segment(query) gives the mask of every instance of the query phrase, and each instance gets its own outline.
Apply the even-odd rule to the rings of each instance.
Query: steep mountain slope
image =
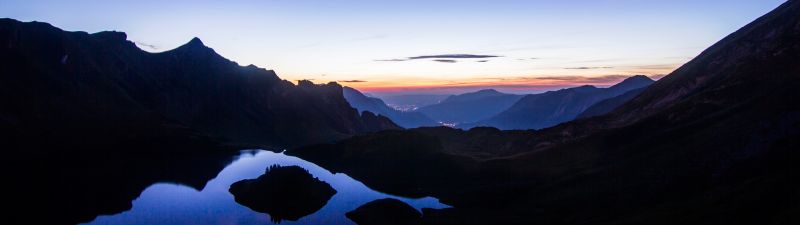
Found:
[[[607,99],[599,102],[591,106],[583,112],[576,117],[576,119],[582,119],[591,117],[604,115],[612,111],[618,107],[626,103],[640,94],[646,89],[646,87],[632,90],[618,96]]]
[[[345,172],[371,186],[381,188],[398,186],[403,188],[390,189],[391,193],[415,196],[430,194],[440,197],[455,208],[424,211],[423,224],[797,224],[800,220],[800,193],[797,188],[800,152],[800,81],[800,1],[792,0],[717,43],[693,60],[654,84],[632,100],[606,115],[570,122],[534,132],[483,132],[494,140],[505,139],[510,141],[497,145],[506,150],[498,153],[477,139],[467,146],[449,143],[465,137],[465,132],[446,128],[383,132],[351,138],[334,144],[299,149],[289,152],[317,161],[321,165]],[[415,163],[413,168],[390,169],[370,166],[373,158],[382,158],[384,165],[393,159]],[[398,151],[396,143],[418,143],[413,151]],[[388,181],[374,174],[390,174],[405,180]],[[488,155],[474,158],[476,149]],[[350,164],[370,168],[364,172]]]
[[[485,119],[495,115],[507,109],[521,98],[523,95],[518,95],[502,93],[492,89],[488,89],[475,92],[451,96],[445,99],[440,103],[423,107],[417,110],[435,120],[441,122],[455,124],[471,123]]]
[[[403,111],[411,111],[430,105],[437,104],[452,95],[440,94],[418,94],[396,95],[392,95],[373,93],[373,97],[377,97],[381,99],[388,105],[393,108]]]
[[[178,129],[182,132],[217,137],[236,143],[266,146],[288,146],[334,140],[357,133],[398,128],[390,120],[367,113],[361,115],[342,98],[342,87],[334,83],[318,85],[303,80],[296,85],[278,78],[274,72],[251,66],[242,67],[224,58],[206,46],[197,38],[178,48],[160,53],[150,53],[140,50],[120,32],[103,32],[92,34],[81,32],[66,32],[44,23],[35,22],[25,23],[9,19],[0,19],[0,103],[3,107],[0,111],[0,126],[5,131],[32,139],[81,144],[88,142],[117,142],[122,139],[157,138]]]
[[[437,126],[440,125],[423,114],[416,112],[405,112],[394,109],[386,105],[381,99],[377,98],[369,97],[357,90],[349,87],[344,87],[343,90],[344,97],[350,104],[354,108],[360,112],[367,111],[390,118],[392,121],[405,128],[413,128],[427,126]]]
[[[639,75],[628,78],[617,84],[608,88],[597,88],[593,86],[583,86],[538,94],[528,95],[518,101],[508,109],[493,117],[476,123],[463,126],[463,128],[468,128],[478,126],[490,126],[502,129],[539,129],[553,126],[568,121],[575,119],[577,115],[596,103],[606,99],[618,96],[628,91],[648,86],[653,82],[649,77]]]

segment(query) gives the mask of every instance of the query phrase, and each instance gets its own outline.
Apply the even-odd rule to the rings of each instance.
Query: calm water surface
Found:
[[[285,166],[296,165],[304,168],[317,178],[330,184],[337,192],[322,209],[297,221],[281,221],[281,225],[306,224],[355,224],[343,215],[368,202],[378,199],[391,197],[401,200],[418,209],[425,208],[444,208],[449,206],[440,203],[437,199],[429,197],[420,199],[411,199],[389,195],[370,189],[360,182],[351,178],[345,174],[340,173],[334,174],[314,164],[295,157],[263,150],[244,151],[240,156],[224,169],[200,191],[190,187],[169,183],[157,183],[145,189],[138,198],[132,202],[133,208],[128,211],[113,215],[98,216],[95,220],[86,224],[273,224],[268,214],[256,212],[235,202],[232,194],[228,192],[229,186],[234,182],[245,179],[252,179],[262,175],[267,167],[275,164]]]

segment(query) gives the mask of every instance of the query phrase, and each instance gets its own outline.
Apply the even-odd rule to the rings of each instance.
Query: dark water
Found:
[[[448,207],[434,198],[410,199],[384,194],[369,188],[345,174],[334,174],[314,164],[298,158],[268,151],[257,150],[255,151],[244,151],[239,157],[226,167],[199,192],[194,188],[171,183],[156,183],[147,188],[132,202],[133,206],[131,210],[114,215],[99,216],[88,224],[273,224],[268,214],[255,212],[235,202],[233,196],[228,191],[229,186],[234,182],[244,179],[252,179],[262,175],[267,167],[275,164],[284,166],[295,165],[302,167],[321,180],[330,184],[337,192],[321,210],[301,218],[297,221],[281,221],[281,225],[304,224],[355,224],[343,215],[368,202],[378,199],[390,197],[399,199],[418,209],[425,208],[441,208]]]

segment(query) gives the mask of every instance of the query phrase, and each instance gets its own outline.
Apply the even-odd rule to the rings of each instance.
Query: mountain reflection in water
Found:
[[[355,224],[346,218],[344,214],[370,201],[389,197],[400,199],[417,209],[426,208],[443,208],[447,206],[430,197],[418,199],[412,199],[389,195],[370,189],[360,182],[355,180],[344,174],[333,174],[323,168],[299,158],[262,150],[248,150],[243,152],[236,160],[226,167],[200,191],[193,188],[182,185],[170,183],[157,183],[150,186],[143,191],[139,197],[132,202],[133,208],[128,211],[108,216],[100,216],[88,224],[272,224],[269,215],[253,211],[244,206],[237,204],[228,190],[229,186],[234,182],[245,179],[252,179],[262,175],[268,166],[277,164],[282,166],[297,165],[307,170],[314,176],[329,184],[338,191],[322,209],[296,221],[284,221],[280,224]]]

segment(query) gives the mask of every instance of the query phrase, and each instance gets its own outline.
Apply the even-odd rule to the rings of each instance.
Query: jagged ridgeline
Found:
[[[238,144],[281,147],[334,140],[358,133],[399,128],[389,119],[369,113],[359,114],[342,96],[342,87],[335,83],[318,85],[302,80],[296,85],[280,78],[272,71],[252,66],[241,66],[221,56],[196,38],[175,49],[159,53],[152,53],[141,50],[121,32],[103,32],[91,34],[83,32],[67,32],[45,23],[35,22],[21,22],[11,19],[0,19],[0,105],[0,128],[21,140],[46,140],[50,143],[85,145],[88,138],[95,144],[119,142],[123,140],[160,139],[173,139],[177,137],[211,137]]]

